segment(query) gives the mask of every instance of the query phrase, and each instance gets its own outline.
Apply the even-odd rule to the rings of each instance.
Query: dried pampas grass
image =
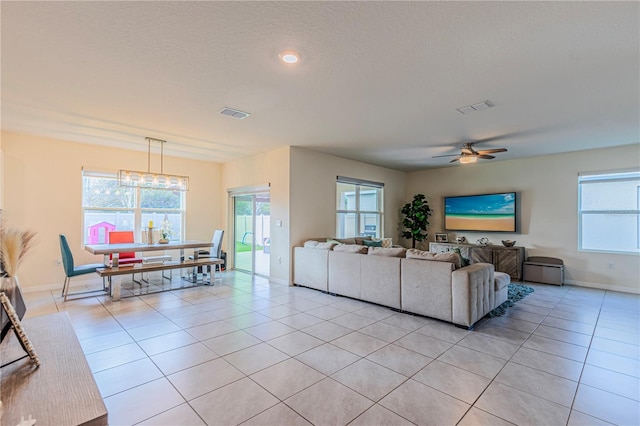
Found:
[[[0,226],[0,260],[4,272],[9,276],[15,276],[20,265],[26,255],[34,246],[36,233],[31,231],[20,231],[14,228],[9,228],[4,226]]]

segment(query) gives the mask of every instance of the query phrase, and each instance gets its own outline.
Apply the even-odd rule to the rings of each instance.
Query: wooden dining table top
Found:
[[[164,250],[187,249],[207,248],[213,245],[212,241],[190,240],[185,240],[181,241],[171,241],[168,243],[163,244],[157,243],[152,244],[134,243],[104,244],[93,244],[85,245],[85,249],[92,254],[102,254],[102,255],[115,253],[155,251]]]

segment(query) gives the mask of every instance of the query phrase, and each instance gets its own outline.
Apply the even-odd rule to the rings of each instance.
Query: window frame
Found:
[[[81,202],[82,216],[82,226],[81,230],[82,240],[82,246],[88,244],[87,240],[88,236],[87,233],[86,212],[91,211],[122,212],[133,211],[133,229],[135,241],[140,241],[141,231],[147,227],[142,222],[142,216],[146,213],[173,214],[180,213],[180,232],[176,233],[183,239],[186,232],[186,213],[187,209],[186,202],[186,193],[183,191],[178,191],[181,208],[161,208],[141,207],[143,190],[149,190],[149,188],[137,187],[134,188],[128,187],[125,188],[133,191],[133,207],[107,207],[85,206],[84,192],[85,190],[85,177],[91,178],[112,179],[117,181],[117,173],[86,169],[82,169],[82,192]]]
[[[594,183],[640,181],[640,169],[625,169],[611,171],[589,172],[579,173],[578,180],[578,201],[577,205],[578,223],[578,251],[590,253],[623,254],[630,255],[640,255],[640,183],[637,187],[636,198],[636,209],[605,209],[591,210],[582,208],[583,196],[582,192],[583,186]],[[637,223],[636,230],[636,251],[599,249],[583,248],[584,223],[583,218],[587,215],[601,215],[603,214],[616,215],[635,214]]]
[[[376,182],[341,176],[336,176],[336,216],[335,229],[337,238],[342,238],[360,236],[364,236],[360,231],[361,227],[361,218],[365,215],[370,214],[377,215],[379,224],[376,229],[376,238],[384,238],[384,183]],[[356,186],[354,194],[355,200],[355,210],[343,209],[339,209],[338,193],[340,184],[347,184]],[[362,187],[366,187],[366,190],[373,189],[378,190],[377,203],[377,210],[360,210],[360,199]],[[357,235],[350,236],[338,235],[339,215],[355,214],[355,224],[354,228]]]

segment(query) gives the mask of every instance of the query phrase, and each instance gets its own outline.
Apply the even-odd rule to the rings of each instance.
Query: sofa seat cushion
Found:
[[[510,276],[508,274],[501,272],[494,272],[495,291],[499,291],[510,284],[511,280]]]
[[[406,249],[402,248],[393,248],[373,247],[369,247],[368,254],[371,255],[382,256],[393,257],[404,258],[406,253]]]
[[[442,262],[448,262],[454,264],[454,267],[457,269],[461,268],[461,256],[458,254],[453,252],[441,253],[433,253],[428,251],[424,251],[416,249],[408,249],[405,256],[409,259],[428,260]]]
[[[369,248],[363,245],[351,244],[339,244],[341,245],[336,245],[333,249],[333,251],[338,252],[356,253],[361,254],[366,254],[368,249]]]

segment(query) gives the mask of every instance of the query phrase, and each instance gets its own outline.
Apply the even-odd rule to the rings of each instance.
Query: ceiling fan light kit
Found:
[[[478,158],[485,159],[493,159],[496,157],[488,154],[503,152],[507,152],[507,148],[499,148],[482,150],[476,151],[473,147],[474,144],[479,142],[466,142],[460,150],[460,154],[444,155],[435,156],[432,158],[446,157],[450,157],[454,156],[458,157],[450,161],[450,163],[459,162],[465,164],[473,163],[477,162]]]

